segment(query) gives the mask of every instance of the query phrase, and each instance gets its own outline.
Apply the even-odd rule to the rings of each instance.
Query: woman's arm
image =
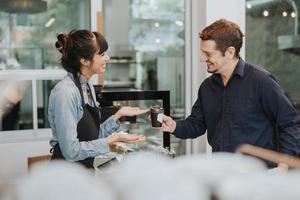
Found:
[[[119,119],[124,116],[134,116],[139,115],[145,113],[149,111],[149,109],[144,109],[144,110],[137,107],[132,107],[124,106],[126,107],[121,107],[115,114],[110,117],[100,125],[100,132],[99,137],[102,138],[106,137],[110,135],[114,132],[116,132],[120,131],[120,124]]]
[[[103,138],[107,137],[113,133],[116,132],[120,131],[121,125],[120,127],[120,123],[117,119],[117,121],[113,119],[113,116],[112,116],[107,119],[101,124],[100,123],[99,138]]]

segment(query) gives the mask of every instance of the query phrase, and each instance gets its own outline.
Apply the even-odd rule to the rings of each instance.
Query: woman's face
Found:
[[[107,64],[110,58],[106,51],[101,54],[97,53],[95,54],[91,63],[91,69],[93,74],[97,74],[104,73],[106,68],[106,64]]]

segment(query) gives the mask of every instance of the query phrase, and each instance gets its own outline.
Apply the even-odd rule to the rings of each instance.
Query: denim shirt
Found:
[[[48,117],[53,136],[49,143],[53,148],[58,143],[59,143],[62,153],[66,160],[72,161],[76,161],[95,156],[109,152],[109,147],[107,141],[107,137],[120,129],[120,125],[119,121],[115,122],[112,117],[109,118],[100,125],[99,135],[99,139],[88,141],[79,141],[77,137],[77,124],[83,115],[82,103],[80,93],[74,82],[73,74],[69,73],[66,77],[57,84],[51,92],[49,100],[49,104]],[[91,95],[95,103],[96,101],[95,92],[92,85],[88,83],[91,89]],[[83,76],[79,77],[82,88],[86,85],[87,81]]]

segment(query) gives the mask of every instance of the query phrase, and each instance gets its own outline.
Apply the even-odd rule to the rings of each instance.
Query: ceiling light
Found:
[[[53,16],[46,22],[45,27],[48,28],[49,27],[55,22],[56,18]]]
[[[269,16],[269,11],[268,10],[264,10],[263,13],[264,18],[265,17]]]
[[[283,11],[282,14],[283,17],[287,17],[288,13],[285,11]]]
[[[294,18],[296,17],[296,13],[295,12],[291,12],[291,17]]]

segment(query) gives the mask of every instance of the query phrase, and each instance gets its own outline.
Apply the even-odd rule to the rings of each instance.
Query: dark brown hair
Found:
[[[211,40],[215,41],[217,45],[217,49],[221,51],[224,56],[226,51],[229,47],[234,47],[236,51],[235,52],[235,56],[239,58],[239,53],[243,43],[243,38],[244,34],[241,32],[240,27],[236,24],[230,21],[224,19],[220,19],[208,26],[200,33],[199,32],[199,37],[203,40]]]
[[[83,58],[92,61],[94,54],[97,53],[101,54],[108,49],[108,44],[106,40],[100,33],[96,32],[92,32],[88,30],[72,30],[69,34],[65,34],[61,33],[57,35],[57,40],[55,46],[62,55],[61,59],[61,63],[64,69],[74,74],[80,73],[81,71],[80,66],[81,68],[80,59]]]

